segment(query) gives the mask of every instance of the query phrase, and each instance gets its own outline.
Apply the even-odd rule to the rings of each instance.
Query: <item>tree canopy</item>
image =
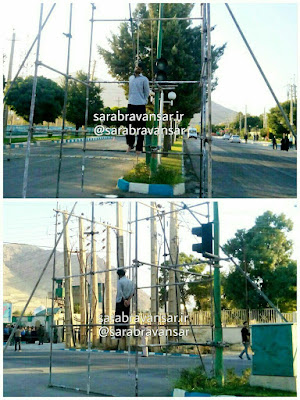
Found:
[[[282,137],[284,133],[289,133],[290,131],[280,111],[278,106],[275,107],[270,109],[269,113],[267,114],[268,118],[268,124],[271,132],[277,136],[278,137]],[[290,101],[286,101],[286,102],[281,103],[281,105],[283,109],[289,118],[290,114]],[[295,103],[293,107],[293,118],[294,128],[296,131],[297,121],[297,102]]]
[[[64,98],[64,90],[55,82],[40,75],[37,79],[36,100],[34,114],[34,123],[39,124],[45,122],[55,122],[56,118],[61,115]],[[33,75],[25,78],[18,77],[15,84],[11,89],[7,97],[7,101],[6,102],[16,113],[27,121],[29,121],[30,108],[33,82]]]
[[[247,230],[243,229],[236,232],[235,236],[224,245],[224,249],[227,254],[234,257],[243,270],[246,270],[249,277],[253,280],[275,305],[278,305],[282,312],[296,310],[296,262],[291,259],[293,243],[288,239],[286,234],[292,230],[293,226],[293,222],[282,214],[277,215],[267,211],[256,219],[255,224],[251,229]],[[265,300],[256,292],[252,286],[248,284],[248,304],[246,304],[245,287],[245,278],[235,267],[231,267],[230,272],[224,275],[222,281],[223,291],[223,295],[226,305],[230,308],[251,308],[255,309],[264,308],[268,306]]]
[[[173,21],[163,22],[162,57],[166,58],[168,62],[167,80],[199,80],[201,65],[201,38],[199,26],[193,28],[191,20],[171,20]],[[98,46],[99,55],[101,55],[108,66],[110,74],[118,80],[128,80],[133,71],[134,66],[133,43],[131,32],[130,24],[121,23],[118,34],[113,34],[109,40],[110,51]],[[151,25],[152,29],[154,63],[156,58],[157,34],[157,23],[148,21],[141,21],[139,29],[139,50],[140,60],[145,64],[144,73],[151,81],[152,77],[151,48]],[[185,115],[186,118],[191,118],[200,108],[200,90],[199,85],[189,84],[184,85],[179,85],[176,89],[177,97],[170,112],[174,113],[177,110]],[[194,4],[164,3],[164,17],[189,17],[194,6]],[[139,3],[132,16],[140,18],[158,18],[159,3],[148,4]],[[218,67],[218,61],[224,52],[226,44],[219,47],[212,46],[212,72],[214,73]],[[134,40],[136,44],[137,32],[137,24],[133,23]],[[128,93],[128,85],[124,85],[125,92]],[[213,83],[214,88],[217,84],[216,78]]]
[[[66,119],[76,125],[76,131],[85,123],[86,93],[86,86],[82,83],[70,79],[68,87],[68,98],[66,114]],[[89,104],[88,125],[94,125],[93,114],[98,113],[102,110],[103,106],[103,102],[101,98],[101,89],[97,86],[91,83],[89,93]],[[87,74],[82,71],[78,71],[75,75],[76,78],[82,81],[87,81]]]

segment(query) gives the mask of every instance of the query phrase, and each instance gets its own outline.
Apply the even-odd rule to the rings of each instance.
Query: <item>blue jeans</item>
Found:
[[[244,348],[244,350],[240,353],[240,357],[241,357],[245,354],[243,353],[246,353],[246,355],[249,361],[250,357],[248,353],[248,348],[250,344],[249,342],[243,342]]]

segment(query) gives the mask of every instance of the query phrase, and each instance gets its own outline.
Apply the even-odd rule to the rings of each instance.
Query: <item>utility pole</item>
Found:
[[[14,52],[16,37],[14,29],[13,32],[11,42],[11,48],[9,64],[7,79],[7,83],[6,84],[7,86],[10,85],[10,84],[12,77],[13,60],[14,56]],[[6,134],[8,122],[8,107],[5,103],[3,113],[3,134],[4,138],[6,138]]]
[[[81,317],[80,322],[81,320],[80,333],[80,343],[85,346],[86,343],[86,325],[87,321],[86,316],[87,315],[86,310],[86,276],[80,276],[80,313]],[[86,253],[85,240],[84,233],[83,222],[82,218],[79,218],[79,258],[80,274],[83,274],[87,272],[86,263]]]
[[[170,225],[170,254],[169,256],[171,265],[176,265],[177,261],[178,249],[178,221],[175,204],[171,202]],[[179,314],[180,296],[179,287],[175,285],[176,281],[176,277],[179,282],[179,274],[173,270],[169,270],[169,281],[170,285],[169,288],[169,314],[174,316]],[[175,277],[175,272],[177,275]]]
[[[65,314],[66,334],[66,347],[69,348],[71,347],[72,343],[73,330],[71,325],[73,325],[73,303],[72,282],[72,278],[70,277],[71,273],[71,256],[69,236],[69,227],[67,224],[68,217],[67,212],[63,212],[63,222],[66,227],[64,231],[64,265],[65,285]]]
[[[123,268],[125,264],[124,257],[124,241],[123,230],[118,228],[117,233],[117,256],[118,268]],[[117,214],[117,227],[122,228],[123,228],[123,207],[121,202],[116,202]]]
[[[157,47],[157,59],[161,58],[162,48],[162,40],[163,36],[162,25],[162,20],[160,19],[158,22],[158,26]],[[157,156],[159,156],[155,153],[151,153],[150,165],[151,173],[152,173],[156,172],[157,166],[157,161],[158,163]],[[155,93],[154,114],[157,115],[159,114],[159,93],[157,90]],[[151,145],[152,147],[157,148],[158,144],[158,139],[157,135],[152,135],[151,141]],[[163,3],[159,3],[159,18],[164,18],[163,17],[163,9],[164,5]],[[159,121],[154,121],[154,128],[157,128],[158,124],[156,123]],[[161,149],[158,150],[161,151]]]
[[[98,298],[99,300],[98,291],[98,274],[94,272],[98,271],[97,270],[97,261],[96,242],[96,238],[95,234],[96,232],[95,231],[92,235],[93,244],[92,249],[93,254],[92,261],[92,288],[91,311],[92,316],[91,321],[92,325],[93,323],[92,332],[92,340],[93,346],[97,346],[98,342],[99,335],[98,332],[99,328],[96,324],[98,323]]]
[[[293,125],[293,93],[294,89],[292,83],[290,86],[289,84],[289,89],[290,105],[290,124]]]
[[[208,147],[208,160],[207,177],[208,181],[207,186],[207,191],[208,189],[207,196],[208,198],[212,198],[212,139],[211,115],[212,110],[211,109],[211,91],[212,71],[211,48],[211,35],[210,12],[210,3],[207,3],[207,97],[208,119],[207,135]]]
[[[111,285],[111,271],[109,271],[111,268],[111,263],[110,242],[110,227],[107,227],[106,234],[106,263],[105,284],[105,315],[109,317],[109,324],[113,323],[112,322],[112,306]],[[110,333],[110,329],[109,327],[109,332],[106,338],[105,339],[105,344],[107,348],[109,348],[111,343]]]
[[[241,137],[242,122],[242,113],[240,113],[239,118],[240,116],[239,121],[239,133]]]
[[[157,213],[156,209],[156,202],[151,202],[151,223],[150,227],[151,237],[151,264],[158,265],[157,248],[157,224],[156,217]],[[154,318],[158,313],[158,287],[152,287],[158,285],[158,268],[152,265],[151,268],[151,314],[154,322]],[[154,336],[153,335],[152,340],[152,344],[158,343],[158,337]],[[158,326],[155,326],[154,329]]]
[[[214,308],[215,330],[215,342],[220,344],[223,340],[222,330],[221,311],[221,298],[220,275],[220,270],[219,261],[216,261],[214,265]],[[216,346],[215,374],[215,376],[219,385],[222,386],[224,382],[223,356],[223,347]],[[214,255],[219,258],[219,222],[218,203],[214,201],[213,205],[214,219]]]

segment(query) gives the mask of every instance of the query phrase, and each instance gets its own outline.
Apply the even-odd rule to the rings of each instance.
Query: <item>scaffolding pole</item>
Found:
[[[4,103],[5,102],[9,93],[11,89],[14,85],[18,77],[28,58],[31,52],[35,45],[35,44],[39,38],[39,33],[35,38],[33,42],[25,56],[13,80],[10,82],[9,87],[3,99]],[[41,27],[41,31],[42,31],[54,9],[54,8],[56,5],[56,3],[54,3],[51,8],[46,18]]]
[[[88,122],[89,100],[89,86],[86,86],[86,89],[85,118],[84,128],[85,132],[83,146],[82,164],[81,171],[81,191],[83,192],[84,187],[84,183],[85,161],[85,150],[86,146],[87,130]],[[91,26],[90,39],[89,57],[88,68],[87,78],[87,82],[88,84],[90,79],[91,61],[92,54],[93,32],[93,24],[94,12],[96,8],[93,2],[92,4],[91,2],[92,10]]]
[[[66,66],[66,71],[65,84],[64,101],[62,115],[62,126],[60,146],[58,171],[57,176],[56,198],[60,197],[59,196],[59,190],[61,171],[62,160],[63,146],[63,141],[65,130],[66,115],[68,96],[69,73],[70,53],[71,46],[72,30],[72,8],[73,4],[71,3],[70,2],[69,23],[69,33],[64,35],[68,38],[68,40],[67,61]]]
[[[27,143],[25,161],[24,173],[23,180],[23,184],[22,197],[26,199],[28,180],[29,166],[30,154],[31,144],[31,140],[33,132],[34,116],[35,104],[36,96],[37,82],[38,66],[40,47],[41,35],[42,27],[43,7],[43,3],[41,3],[40,8],[40,13],[38,33],[37,44],[36,57],[34,74],[31,100],[29,120],[29,125]]]

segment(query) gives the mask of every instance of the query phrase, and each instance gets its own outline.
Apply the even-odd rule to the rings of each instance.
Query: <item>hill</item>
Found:
[[[22,310],[36,282],[50,255],[51,250],[46,250],[35,246],[14,244],[5,244],[3,248],[3,301],[13,302],[13,310]],[[28,308],[28,312],[32,311],[37,307],[41,305],[50,306],[51,302],[50,298],[51,294],[52,286],[53,260],[51,260],[45,273]],[[150,308],[150,298],[143,290],[139,290],[138,302],[140,310],[145,311]],[[60,277],[64,275],[63,270],[63,252],[56,251],[56,277]],[[71,262],[72,274],[79,273],[79,265],[77,255],[73,254],[71,257]],[[116,294],[117,274],[112,271],[112,298],[114,303]],[[98,270],[104,270],[105,264],[103,259],[97,257]],[[98,282],[104,282],[104,274],[98,274]],[[79,285],[79,278],[73,278],[73,285]],[[113,302],[113,309],[116,307]]]

